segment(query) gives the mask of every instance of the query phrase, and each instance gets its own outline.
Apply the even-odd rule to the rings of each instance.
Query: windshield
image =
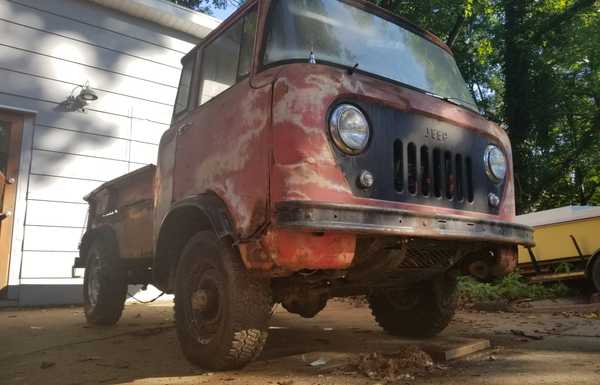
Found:
[[[328,62],[353,67],[358,64],[358,70],[387,78],[411,86],[476,110],[476,105],[463,79],[452,55],[434,43],[388,20],[339,0],[275,0],[273,5],[263,61],[266,65],[282,61],[297,60],[309,60],[312,51],[317,61]]]

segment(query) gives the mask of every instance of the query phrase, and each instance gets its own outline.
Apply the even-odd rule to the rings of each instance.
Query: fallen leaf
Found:
[[[538,335],[534,335],[525,333],[524,331],[520,330],[511,329],[510,332],[514,335],[531,339],[536,340],[541,340],[545,337]]]
[[[55,362],[47,361],[42,361],[40,365],[40,368],[43,369],[47,369],[52,367],[56,365],[56,363]]]
[[[319,358],[319,359],[312,362],[309,365],[313,367],[317,367],[326,365],[327,363],[328,362],[321,358]]]
[[[78,362],[85,362],[92,361],[101,360],[101,357],[95,356],[91,356],[89,357],[84,357],[79,359]]]

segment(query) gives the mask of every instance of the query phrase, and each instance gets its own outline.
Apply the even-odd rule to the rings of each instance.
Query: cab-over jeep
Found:
[[[157,166],[150,165],[106,183],[88,195],[89,219],[75,267],[85,268],[84,291],[86,320],[96,324],[115,324],[121,315],[129,284],[152,284],[164,292],[175,294],[176,329],[184,354],[193,363],[213,370],[239,368],[257,357],[265,344],[272,307],[276,303],[304,317],[314,317],[332,297],[366,295],[377,324],[394,336],[426,337],[438,334],[450,323],[457,303],[457,275],[466,274],[503,276],[515,268],[517,244],[532,245],[531,229],[515,223],[514,190],[510,142],[504,129],[482,117],[448,46],[436,36],[363,0],[253,0],[243,6],[182,59],[183,68],[170,129],[161,137]]]

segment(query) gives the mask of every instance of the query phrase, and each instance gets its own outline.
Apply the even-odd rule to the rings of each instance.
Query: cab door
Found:
[[[270,124],[271,84],[256,88],[251,85],[251,73],[253,53],[256,39],[257,9],[255,4],[236,19],[229,21],[227,26],[199,48],[197,59],[197,85],[192,97],[193,105],[191,110],[178,126],[175,157],[174,196],[176,201],[192,196],[210,192],[217,194],[227,205],[238,234],[243,238],[252,234],[266,221],[268,189],[268,140]]]
[[[8,278],[13,227],[13,215],[15,208],[17,175],[19,170],[19,162],[21,151],[21,144],[23,124],[23,117],[19,115],[4,112],[0,112],[0,293],[8,286]]]

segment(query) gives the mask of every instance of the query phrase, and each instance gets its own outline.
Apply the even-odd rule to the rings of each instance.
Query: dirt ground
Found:
[[[84,322],[81,308],[36,309],[24,310],[6,309],[0,311],[0,384],[58,384],[63,385],[96,384],[226,384],[230,385],[247,384],[297,385],[310,384],[405,384],[546,384],[569,385],[579,384],[600,385],[600,321],[596,315],[499,313],[459,312],[453,323],[439,339],[457,336],[484,338],[491,340],[492,348],[456,361],[437,363],[417,372],[408,370],[390,382],[376,376],[370,378],[353,363],[365,359],[364,353],[384,354],[400,351],[408,346],[418,346],[420,342],[403,340],[385,335],[374,322],[367,307],[332,301],[326,309],[314,319],[306,320],[276,308],[271,325],[270,338],[262,357],[243,371],[212,373],[199,370],[186,362],[179,349],[173,325],[172,302],[166,301],[147,305],[128,305],[119,324],[112,328],[89,327]]]

